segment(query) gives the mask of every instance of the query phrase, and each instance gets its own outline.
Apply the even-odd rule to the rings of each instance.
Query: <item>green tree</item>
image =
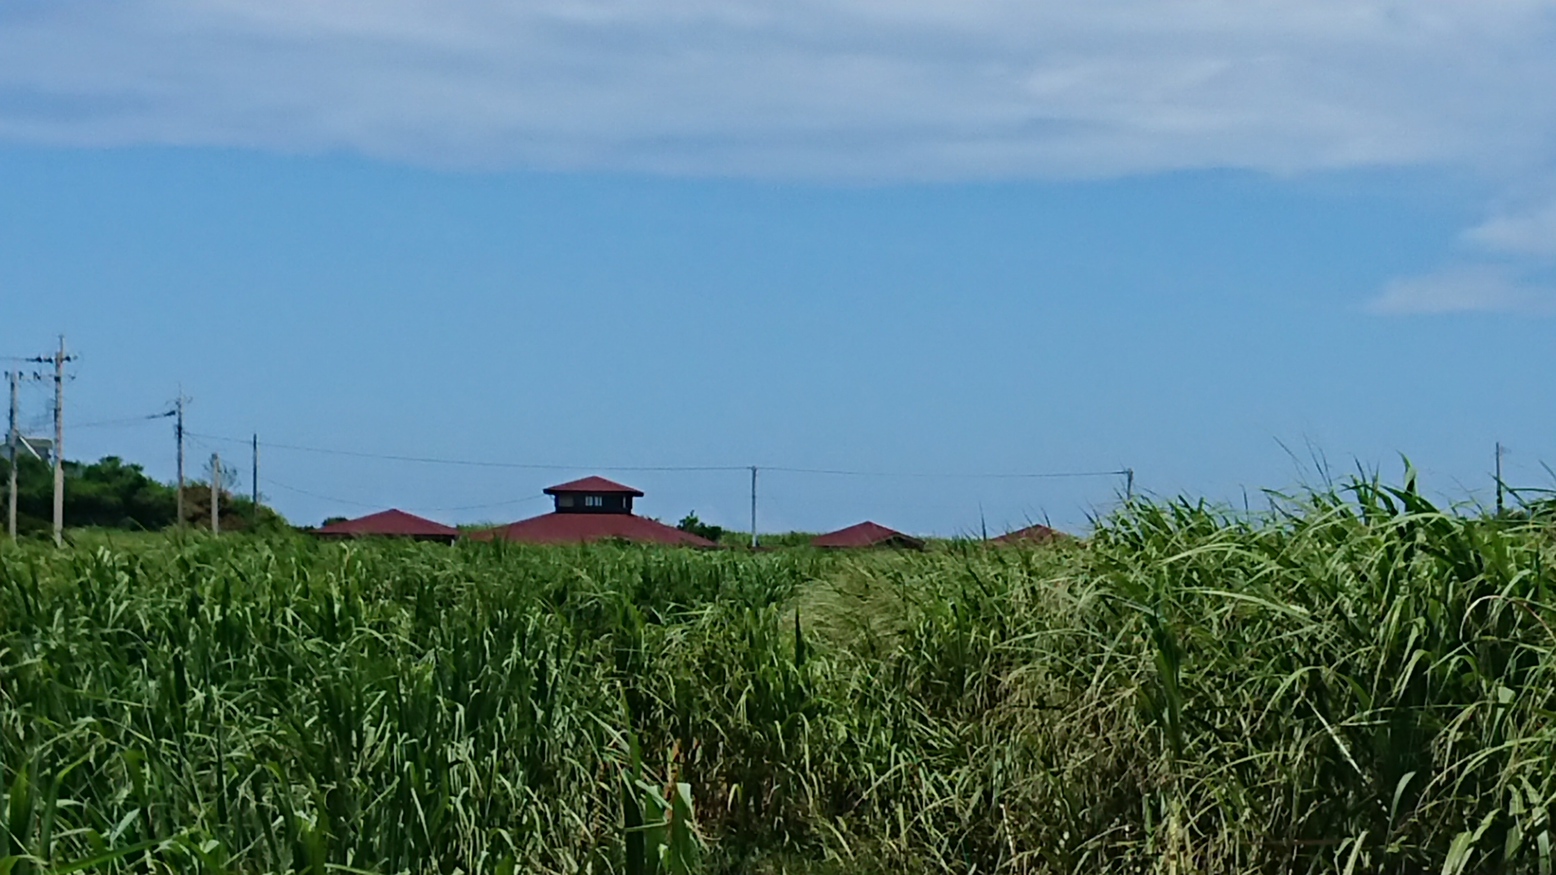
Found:
[[[141,466],[110,455],[91,464],[65,460],[65,523],[67,527],[95,527],[128,530],[160,530],[175,523],[177,512],[177,489],[147,476]],[[53,473],[49,464],[28,454],[18,458],[18,533],[37,534],[49,531],[52,524]],[[260,506],[257,516],[251,499],[235,497],[223,491],[222,529],[236,531],[248,529],[257,522],[260,528],[285,527],[285,521],[269,507]],[[198,527],[209,525],[209,485],[192,483],[185,488],[185,522]],[[0,457],[0,481],[9,477],[9,461]]]
[[[696,516],[695,511],[691,511],[675,527],[680,530],[716,542],[721,539],[725,531],[723,527],[704,523]]]

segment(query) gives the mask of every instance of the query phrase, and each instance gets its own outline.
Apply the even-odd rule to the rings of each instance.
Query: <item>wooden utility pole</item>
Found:
[[[1498,441],[1495,446],[1495,469],[1496,491],[1496,514],[1499,518],[1505,510],[1504,494],[1504,486],[1502,472],[1503,447]]]
[[[20,413],[18,392],[20,383],[29,380],[43,380],[42,374],[13,371],[8,373],[10,388],[10,404],[7,439],[6,441],[10,468],[8,476],[7,525],[7,533],[14,542],[17,536],[18,469],[19,449],[24,443],[19,431],[19,421]],[[37,456],[36,451],[28,444],[28,451]],[[27,361],[46,361],[49,359],[35,358]]]
[[[758,469],[754,464],[750,469],[751,475],[751,548],[755,550],[758,546],[757,519],[757,487]]]
[[[175,406],[176,417],[175,430],[177,453],[176,465],[177,473],[176,510],[176,526],[182,528],[185,523],[184,501],[185,481],[184,413],[186,400],[181,388]]]
[[[54,487],[53,502],[53,529],[56,546],[63,546],[64,473],[63,468],[63,400],[64,364],[76,358],[66,354],[64,335],[60,335],[58,348],[54,356],[34,358],[30,360],[43,363],[51,362],[55,365],[54,443],[52,455]]]
[[[256,432],[253,436],[252,443],[251,498],[251,528],[257,528],[259,521],[259,485],[258,481],[259,461],[259,448]]]
[[[211,473],[210,494],[211,516],[210,522],[212,534],[219,534],[219,514],[221,465],[218,453],[213,453],[211,457]]]
[[[1126,478],[1126,501],[1132,501],[1134,489],[1134,485],[1135,473],[1133,468],[1128,468],[1124,471]]]
[[[17,452],[18,386],[20,374],[14,370],[8,373],[9,379],[9,422],[7,438],[9,466],[8,479],[8,533],[11,540],[15,541],[17,537],[17,486],[18,482],[17,467]]]

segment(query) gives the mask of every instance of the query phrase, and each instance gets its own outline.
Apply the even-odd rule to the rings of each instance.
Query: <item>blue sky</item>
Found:
[[[1552,4],[1348,3],[1123,3],[1113,15],[1076,3],[673,3],[652,9],[611,1],[552,4],[90,2],[9,4],[0,15],[0,355],[45,353],[61,331],[81,357],[69,388],[70,455],[120,454],[171,478],[173,445],[167,423],[87,427],[164,408],[181,386],[191,397],[192,458],[218,450],[247,470],[247,451],[223,437],[387,454],[585,467],[580,471],[459,467],[265,448],[260,488],[297,522],[395,504],[450,521],[514,519],[543,509],[541,486],[608,466],[780,466],[938,476],[851,477],[771,471],[762,474],[763,529],[827,529],[869,518],[913,532],[952,534],[1045,518],[1077,530],[1122,487],[1121,478],[995,479],[964,474],[1136,470],[1140,490],[1240,501],[1245,490],[1294,485],[1314,452],[1339,471],[1414,461],[1444,497],[1486,497],[1495,440],[1515,484],[1544,485],[1556,418],[1549,337],[1556,212],[1551,170]],[[746,525],[747,473],[638,471],[613,475],[648,491],[643,513]],[[23,421],[46,420],[47,396],[32,389]]]

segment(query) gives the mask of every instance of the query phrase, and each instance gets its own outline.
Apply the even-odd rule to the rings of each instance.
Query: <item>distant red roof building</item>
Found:
[[[866,521],[840,530],[819,536],[812,541],[812,546],[823,548],[856,548],[885,546],[912,549],[924,549],[925,541],[869,521]]]
[[[497,539],[519,543],[546,544],[584,543],[607,540],[623,540],[636,542],[682,546],[713,547],[713,542],[652,520],[630,514],[572,514],[555,512],[474,534],[472,537],[482,540]]]
[[[460,535],[457,529],[396,509],[391,509],[354,519],[332,523],[315,530],[313,534],[326,538],[389,537],[437,541],[451,543]]]
[[[992,543],[1010,545],[1016,544],[1029,545],[1047,544],[1070,539],[1071,536],[1044,525],[1033,525],[992,539]]]
[[[645,495],[642,491],[598,477],[588,477],[542,490],[555,498],[554,512],[473,534],[473,538],[480,540],[497,539],[521,543],[544,544],[582,543],[606,540],[623,540],[635,542],[707,548],[717,546],[711,541],[632,513],[633,499]]]
[[[642,498],[645,494],[640,490],[597,476],[591,476],[549,487],[543,490],[543,494],[558,496],[567,493],[586,493],[619,494]]]

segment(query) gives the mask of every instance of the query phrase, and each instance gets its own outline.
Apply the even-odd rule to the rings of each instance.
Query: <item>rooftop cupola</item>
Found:
[[[642,491],[596,476],[585,478],[546,488],[543,493],[554,496],[556,513],[631,514],[633,499],[645,495]]]

